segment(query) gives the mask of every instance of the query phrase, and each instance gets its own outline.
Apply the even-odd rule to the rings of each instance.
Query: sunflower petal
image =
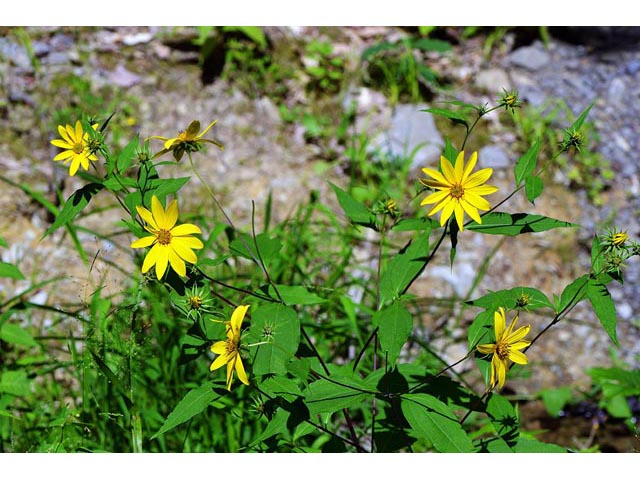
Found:
[[[433,193],[428,196],[424,199],[422,201],[420,205],[423,205],[437,203],[443,200],[449,195],[449,191],[447,189],[446,191],[442,191]]]
[[[186,276],[186,264],[175,251],[172,244],[168,246],[166,248],[168,260],[172,268],[179,276],[184,277]]]
[[[441,160],[440,164],[443,174],[446,179],[448,184],[454,184],[458,182],[456,182],[455,171],[453,166],[448,159],[441,155]]]
[[[223,354],[226,350],[226,341],[218,341],[211,345],[210,350],[213,353],[219,355]]]
[[[70,176],[74,176],[78,170],[80,165],[81,160],[80,156],[76,155],[75,155],[72,160],[69,172]]]
[[[491,177],[493,171],[492,168],[486,168],[476,172],[469,176],[465,184],[465,188],[473,188],[483,184]]]
[[[478,158],[477,152],[473,152],[469,159],[468,163],[467,163],[461,178],[461,183],[465,184],[467,179],[471,173],[477,162],[477,156]]]
[[[226,385],[228,390],[230,391],[233,380],[233,377],[234,369],[237,357],[237,353],[235,353],[227,364],[227,380]]]
[[[498,381],[498,388],[500,389],[504,386],[506,379],[506,373],[507,367],[505,362],[501,360],[496,356],[494,356],[495,363],[493,362],[491,363],[495,366],[496,374]]]
[[[497,343],[501,341],[505,330],[506,326],[505,312],[503,307],[499,307],[499,308],[494,314],[494,329]]]
[[[174,254],[181,259],[181,262],[184,263],[183,260],[193,264],[197,263],[197,257],[195,253],[187,246],[182,242],[186,237],[176,237],[172,239],[170,246]]]
[[[241,330],[241,325],[246,314],[250,306],[248,305],[239,305],[234,311],[231,318],[230,322],[230,326],[234,336],[239,338],[240,328]]]
[[[476,207],[466,201],[466,193],[464,198],[460,200],[461,208],[477,223],[481,225],[482,221],[478,211]]]
[[[461,151],[457,156],[454,167],[455,178],[457,182],[461,182],[463,176],[464,166],[464,151]]]
[[[57,161],[64,160],[70,158],[74,155],[75,155],[73,151],[71,150],[66,150],[62,152],[61,152],[54,157],[52,161]]]
[[[50,143],[57,147],[65,149],[71,151],[73,154],[73,144],[66,142],[68,141],[57,139],[53,139]]]
[[[491,207],[488,201],[480,196],[471,191],[465,190],[464,195],[464,200],[477,209],[484,210],[490,210]]]
[[[423,168],[422,171],[427,175],[433,178],[437,182],[434,186],[441,186],[450,187],[451,183],[438,171],[434,169],[428,168]],[[431,184],[426,182],[432,182],[428,180],[422,182],[429,186],[433,186]]]
[[[480,353],[485,354],[492,354],[495,352],[496,346],[495,344],[483,344],[481,345],[477,345],[477,349]]]
[[[210,371],[212,371],[216,370],[220,368],[229,362],[229,357],[226,353],[222,353],[224,354],[219,355],[213,362],[210,367]]]
[[[239,380],[246,385],[249,385],[249,381],[242,362],[240,355],[238,355],[236,359],[235,365],[235,369]]]
[[[509,353],[509,360],[513,361],[515,363],[523,365],[528,363],[528,359],[527,359],[526,355],[519,351],[511,349]]]
[[[154,248],[158,247],[155,266],[156,274],[158,280],[162,279],[167,267],[168,263],[168,248],[159,244],[155,244]]]
[[[454,211],[456,221],[458,225],[460,231],[464,231],[464,209],[460,202],[456,202],[455,204]]]
[[[152,266],[156,264],[158,257],[159,252],[162,247],[158,244],[155,244],[151,249],[146,255],[141,269],[142,273],[146,273]]]
[[[166,217],[167,225],[166,229],[169,230],[174,227],[178,219],[179,212],[177,199],[174,199],[169,205],[166,211]]]
[[[194,234],[202,234],[200,228],[192,224],[187,223],[172,227],[171,232],[172,237],[177,237],[189,235]]]
[[[153,236],[147,236],[142,238],[138,239],[131,243],[130,248],[144,248],[149,246],[153,244],[157,237]]]
[[[152,195],[151,210],[154,218],[159,228],[159,229],[170,230],[173,225],[167,227],[168,223],[165,211],[161,203],[158,198],[154,195],[153,197]]]
[[[440,222],[441,226],[444,226],[449,218],[450,218],[453,212],[457,202],[453,201],[454,200],[449,200],[444,206],[441,215]]]
[[[137,206],[136,205],[136,209],[139,215],[152,229],[156,231],[159,230],[158,224],[157,224],[155,219],[150,211],[143,207]]]

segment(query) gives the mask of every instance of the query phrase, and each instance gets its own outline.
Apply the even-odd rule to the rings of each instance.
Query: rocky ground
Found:
[[[63,186],[66,196],[80,184],[51,161],[56,149],[48,144],[55,135],[53,111],[70,101],[68,73],[90,80],[91,91],[111,88],[103,103],[115,102],[123,113],[122,132],[138,131],[142,137],[161,135],[171,136],[197,118],[204,124],[219,118],[212,134],[226,145],[223,152],[213,151],[197,160],[202,173],[239,225],[248,224],[251,198],[260,206],[272,190],[277,220],[285,217],[316,188],[327,203],[334,204],[325,180],[346,184],[343,170],[323,158],[324,148],[306,140],[303,126],[284,122],[275,102],[267,97],[252,98],[221,78],[203,85],[197,50],[184,48],[195,36],[194,31],[128,27],[124,28],[76,29],[41,28],[28,30],[32,38],[33,56],[7,28],[0,40],[0,174],[15,182],[24,182],[53,200],[56,186]],[[615,176],[606,182],[599,207],[590,203],[584,190],[575,189],[567,168],[556,171],[534,212],[580,223],[584,228],[505,239],[478,287],[471,291],[475,273],[498,240],[464,232],[454,268],[449,268],[444,254],[442,262],[416,283],[414,293],[427,299],[437,297],[462,298],[479,296],[488,290],[533,285],[551,296],[588,269],[590,237],[601,227],[614,223],[637,239],[640,165],[634,155],[639,149],[640,50],[637,43],[620,49],[603,41],[596,45],[567,43],[553,36],[546,47],[539,40],[520,45],[510,33],[487,60],[483,55],[481,38],[472,39],[443,54],[426,58],[449,84],[449,90],[437,91],[430,104],[454,97],[476,104],[495,100],[503,88],[517,88],[528,105],[542,109],[550,99],[563,98],[575,115],[595,101],[591,116],[600,138],[595,148],[610,164]],[[2,252],[3,261],[17,262],[28,280],[17,282],[0,281],[0,292],[10,296],[43,276],[64,275],[57,287],[38,290],[31,301],[50,304],[82,303],[98,284],[116,293],[127,278],[132,255],[115,244],[86,235],[82,238],[90,257],[101,251],[93,271],[80,262],[62,231],[40,240],[51,219],[20,190],[3,182],[0,188],[0,234],[11,246]],[[423,143],[413,160],[414,171],[437,160],[447,127],[419,110],[429,105],[392,105],[382,93],[355,84],[346,86],[333,103],[340,107],[356,102],[359,128],[367,129],[374,145],[402,155]],[[531,351],[532,377],[517,381],[518,391],[534,393],[541,388],[568,384],[589,385],[585,368],[610,364],[610,342],[587,307],[577,309],[569,322],[559,325]],[[403,35],[398,29],[376,27],[343,29],[269,28],[264,31],[274,44],[300,43],[312,38],[326,38],[349,65],[356,65],[363,49],[382,37],[393,39]],[[615,355],[638,368],[640,313],[640,271],[636,261],[626,269],[626,285],[610,289],[617,302],[620,345]],[[512,166],[520,148],[507,117],[491,114],[480,148],[480,164],[495,168],[493,183],[506,188],[513,183]],[[435,327],[449,329],[449,340],[438,340],[446,358],[453,361],[465,354],[466,329],[475,312],[468,309],[449,322],[452,313],[446,310],[424,321],[424,335],[431,336]],[[202,188],[194,178],[180,202],[185,212],[208,204]],[[108,234],[119,215],[113,209],[83,219],[86,225]],[[313,103],[300,87],[292,84],[286,102]],[[520,198],[502,206],[512,211],[532,211],[532,207]],[[533,332],[541,330],[549,318],[529,316]],[[184,162],[175,166],[175,176],[189,173]]]

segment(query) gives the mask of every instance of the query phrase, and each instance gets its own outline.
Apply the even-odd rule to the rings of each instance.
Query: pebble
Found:
[[[127,88],[135,85],[140,82],[141,78],[140,76],[133,73],[128,70],[120,63],[113,71],[109,72],[108,76],[110,81],[117,85],[121,87]]]
[[[475,85],[481,90],[494,95],[500,95],[504,89],[509,91],[511,88],[511,83],[506,72],[501,69],[489,69],[480,71],[476,76]]]
[[[607,93],[610,101],[617,102],[621,102],[624,100],[626,88],[625,83],[622,78],[617,77],[619,78],[615,78],[610,82]]]
[[[478,161],[482,168],[507,168],[512,166],[512,161],[506,151],[500,145],[489,145],[480,149],[478,153]]]
[[[150,42],[153,38],[153,34],[149,32],[139,32],[133,34],[125,35],[122,39],[122,43],[128,46],[132,46],[146,43]]]
[[[635,75],[639,70],[640,72],[640,59],[634,59],[630,61],[629,61],[626,66],[626,72],[630,75]]]
[[[540,43],[534,43],[533,45],[519,48],[509,55],[509,59],[512,64],[532,71],[536,71],[548,64],[550,60],[550,56],[549,54]]]
[[[413,155],[411,167],[416,168],[435,162],[439,157],[445,142],[437,129],[432,113],[420,111],[429,107],[425,105],[403,104],[397,105],[393,114],[390,128],[387,133],[383,134],[382,147],[387,149],[389,154],[399,157],[408,157]]]
[[[31,70],[31,63],[25,47],[6,38],[0,38],[0,57],[4,57],[8,60],[15,66],[25,70]]]

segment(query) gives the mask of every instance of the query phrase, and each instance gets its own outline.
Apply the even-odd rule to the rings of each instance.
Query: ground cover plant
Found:
[[[49,160],[71,177],[80,178],[83,185],[56,206],[27,185],[14,185],[48,208],[54,218],[42,238],[65,232],[88,271],[95,266],[79,233],[108,238],[135,260],[135,267],[124,272],[128,280],[116,295],[97,287],[79,309],[37,304],[28,299],[32,292],[61,278],[34,278],[30,288],[0,301],[0,451],[247,452],[568,452],[568,448],[539,440],[536,432],[525,429],[518,399],[504,393],[509,381],[535,367],[536,348],[553,336],[580,303],[589,304],[613,345],[618,344],[616,310],[609,288],[612,282],[623,283],[625,263],[640,253],[640,244],[619,226],[592,233],[590,266],[559,292],[546,292],[527,284],[494,284],[488,293],[469,299],[441,299],[453,318],[462,309],[473,312],[473,321],[465,326],[465,354],[449,363],[421,331],[421,318],[430,311],[412,291],[416,280],[429,276],[436,259],[445,258],[451,268],[463,251],[474,248],[473,236],[523,237],[560,229],[582,229],[573,218],[555,218],[536,212],[536,201],[545,193],[546,171],[589,154],[584,132],[592,104],[554,135],[528,136],[523,154],[512,161],[513,182],[508,190],[492,185],[493,168],[483,167],[483,157],[468,146],[489,114],[499,114],[527,126],[517,90],[501,90],[492,103],[477,105],[457,100],[423,109],[451,123],[459,140],[447,139],[437,162],[420,166],[421,175],[414,177],[405,161],[372,157],[364,139],[342,133],[354,147],[349,149],[350,175],[329,185],[334,198],[324,199],[315,190],[284,220],[275,222],[271,195],[263,205],[244,199],[252,220],[249,226],[238,226],[220,197],[215,178],[204,177],[200,167],[229,145],[215,134],[223,119],[200,118],[144,138],[113,139],[112,129],[118,125],[117,138],[123,138],[121,112],[88,110],[59,123],[49,138],[57,153]],[[623,366],[589,370],[601,407],[636,432],[632,399],[640,395],[639,372]],[[416,95],[427,74],[405,81],[409,70],[421,71],[411,51],[413,36],[368,53],[373,66],[389,66],[384,55],[398,56],[403,88],[390,89],[395,103],[402,92]],[[55,339],[24,327],[34,310],[45,310],[58,318],[73,319],[74,329]],[[82,225],[81,217],[102,201],[117,206],[120,218],[108,236]],[[328,59],[331,51],[318,42],[310,50],[322,59],[310,77],[327,89],[337,88],[342,62]],[[188,183],[197,181],[207,193],[207,208],[195,214],[183,207]],[[540,393],[550,414],[556,414],[573,400],[569,386]],[[17,265],[1,262],[0,276],[11,279],[25,278]],[[530,209],[513,212],[508,201],[517,195],[526,198]],[[176,164],[189,164],[190,175],[176,176]],[[418,43],[425,49],[444,48],[440,41]],[[471,358],[473,369],[456,368]]]

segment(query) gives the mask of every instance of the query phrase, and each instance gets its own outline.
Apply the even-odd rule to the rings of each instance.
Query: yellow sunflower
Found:
[[[230,392],[233,379],[234,371],[236,372],[239,380],[244,384],[249,385],[248,378],[243,365],[239,350],[241,329],[241,325],[248,309],[250,305],[240,305],[234,311],[230,321],[226,322],[226,340],[216,342],[211,347],[211,351],[219,356],[213,362],[210,367],[211,372],[227,364],[227,388]]]
[[[64,150],[56,155],[53,159],[55,161],[62,161],[66,165],[70,162],[70,168],[69,172],[70,176],[74,176],[81,165],[85,171],[89,169],[89,161],[97,161],[96,155],[90,152],[88,148],[89,134],[83,130],[80,120],[75,123],[75,128],[67,124],[66,126],[58,125],[58,131],[61,139],[57,139],[51,140],[51,144]],[[97,123],[92,128],[97,128]]]
[[[194,119],[185,130],[180,132],[177,137],[170,138],[162,136],[151,136],[150,139],[158,139],[164,141],[164,148],[154,156],[160,156],[172,150],[175,159],[179,162],[185,152],[188,153],[201,150],[201,144],[206,143],[214,144],[223,150],[222,144],[215,140],[206,139],[202,137],[218,122],[216,120],[212,122],[200,133],[200,122]]]
[[[514,331],[513,330],[520,314],[515,315],[508,328],[506,328],[505,310],[501,307],[494,314],[494,327],[496,340],[495,344],[485,344],[477,346],[477,350],[483,354],[492,354],[490,388],[494,387],[497,381],[499,390],[503,387],[506,379],[506,373],[509,367],[509,361],[519,364],[527,364],[528,360],[524,353],[519,351],[530,345],[531,342],[523,339],[528,333],[530,329],[530,325],[523,326]]]
[[[186,267],[185,262],[196,263],[198,258],[192,249],[200,249],[204,246],[201,240],[189,235],[196,234],[201,234],[200,228],[192,224],[186,224],[176,225],[179,214],[177,200],[173,200],[165,211],[157,197],[152,196],[151,211],[136,205],[137,212],[146,223],[145,229],[152,234],[134,241],[130,248],[143,248],[154,245],[147,254],[142,265],[142,272],[146,273],[154,264],[158,280],[162,278],[169,264],[178,275],[186,276]]]
[[[442,155],[440,161],[442,173],[434,169],[428,168],[422,168],[423,172],[434,180],[420,179],[421,183],[439,191],[429,195],[422,201],[420,205],[436,204],[427,214],[433,215],[442,209],[440,222],[443,227],[453,213],[461,232],[463,229],[463,221],[465,212],[478,223],[482,223],[478,210],[489,210],[491,207],[488,201],[482,197],[496,192],[499,188],[484,184],[492,176],[492,168],[487,168],[471,173],[477,162],[477,152],[473,153],[465,167],[464,160],[464,150],[458,154],[454,165]]]

